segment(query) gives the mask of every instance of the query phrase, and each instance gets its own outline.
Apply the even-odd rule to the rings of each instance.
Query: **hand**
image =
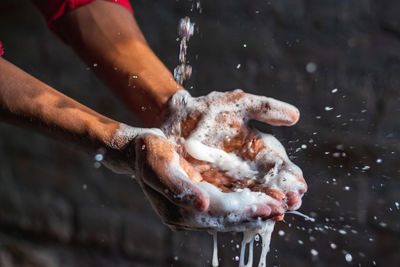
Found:
[[[178,154],[177,148],[163,136],[148,133],[138,137],[136,141],[136,176],[142,188],[146,195],[150,200],[153,207],[157,212],[165,224],[176,230],[191,229],[214,230],[206,225],[200,225],[192,221],[193,216],[199,213],[208,213],[210,202],[209,195],[196,184],[205,181],[200,174],[184,157]],[[234,222],[236,225],[247,222],[249,218],[256,219],[260,217],[264,218],[271,216],[271,211],[267,205],[261,205],[256,207],[252,206],[245,207],[230,213],[244,218],[244,220]],[[218,216],[221,214],[209,214],[213,216]],[[230,214],[223,214],[224,217]]]
[[[301,196],[307,188],[300,169],[289,160],[283,147],[274,137],[260,133],[248,127],[247,121],[254,119],[266,122],[272,125],[292,125],[298,120],[299,114],[296,108],[288,104],[269,98],[246,94],[239,90],[226,93],[212,93],[206,96],[195,98],[191,97],[186,91],[180,91],[171,98],[162,129],[166,137],[149,134],[140,137],[137,148],[137,168],[143,189],[166,224],[179,228],[186,228],[185,221],[188,214],[193,213],[192,208],[202,211],[213,212],[208,209],[210,203],[207,193],[198,186],[200,182],[206,181],[216,186],[223,192],[229,192],[244,188],[248,188],[253,191],[265,193],[277,201],[250,207],[244,207],[234,212],[250,219],[258,217],[265,219],[272,217],[276,220],[281,220],[286,209],[297,209],[301,203]],[[189,144],[194,141],[199,142],[214,153],[213,148],[237,155],[240,158],[255,165],[256,173],[247,173],[238,169],[242,177],[236,177],[210,157],[198,154]]]

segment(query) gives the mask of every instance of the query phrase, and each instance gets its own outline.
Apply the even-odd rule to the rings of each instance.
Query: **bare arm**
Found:
[[[160,125],[156,119],[170,97],[177,91],[181,89],[174,80],[171,73],[151,50],[132,15],[125,7],[109,2],[98,0],[68,13],[62,20],[59,26],[60,33],[73,48],[96,73],[107,84],[112,88],[115,93],[142,122],[148,126]]]
[[[5,121],[25,127],[40,131],[46,134],[64,141],[70,141],[90,153],[94,153],[97,149],[102,147],[112,150],[118,150],[117,146],[113,143],[113,139],[120,126],[120,123],[101,115],[96,112],[66,96],[33,77],[4,59],[0,57],[0,120]]]
[[[293,179],[300,185],[293,190],[282,192],[273,191],[267,186],[255,186],[251,189],[263,191],[278,201],[275,206],[264,202],[255,210],[251,207],[244,207],[231,211],[221,211],[221,216],[226,217],[231,213],[245,214],[244,219],[260,217],[265,219],[271,217],[281,220],[286,207],[294,209],[299,206],[301,196],[307,189],[300,170],[282,155],[270,148],[269,139],[264,142],[261,135],[247,128],[247,119],[256,119],[275,125],[292,125],[298,120],[299,114],[296,108],[272,99],[246,94],[241,91],[222,93],[214,93],[198,98],[193,98],[185,91],[176,92],[183,88],[178,87],[171,74],[148,46],[133,17],[124,7],[108,2],[98,0],[68,13],[59,24],[60,33],[86,62],[93,67],[96,63],[95,71],[145,124],[162,127],[165,131],[133,128],[103,116],[67,97],[29,75],[0,57],[0,119],[38,130],[63,140],[68,140],[92,153],[99,148],[106,148],[106,164],[118,172],[130,174],[136,173],[140,183],[167,224],[184,227],[178,217],[182,219],[185,212],[192,212],[193,207],[199,211],[206,211],[210,204],[209,196],[196,183],[206,180],[223,190],[234,188],[236,181],[223,176],[224,170],[212,169],[212,166],[202,159],[185,158],[185,147],[179,147],[168,140],[173,139],[177,144],[197,130],[206,131],[206,136],[217,136],[211,145],[217,149],[233,152],[247,160],[246,151],[242,149],[252,143],[260,144],[257,151],[247,158],[252,161],[258,156],[257,166],[267,171],[275,165],[273,159],[280,156],[287,169],[281,169],[290,173]],[[170,117],[164,122],[158,121],[159,113],[165,109],[170,109]],[[200,121],[215,118],[210,127]],[[234,144],[225,147],[224,140],[232,140]],[[224,129],[228,134],[213,134]],[[217,117],[213,112],[223,106]],[[174,95],[171,102],[166,102]],[[217,173],[220,179],[215,179]],[[188,101],[193,104],[187,106]]]

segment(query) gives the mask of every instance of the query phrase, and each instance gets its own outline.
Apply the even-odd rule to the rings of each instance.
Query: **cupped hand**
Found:
[[[184,222],[188,212],[207,212],[210,204],[208,195],[197,183],[207,182],[217,187],[220,191],[228,193],[248,188],[252,191],[264,193],[277,201],[249,207],[243,207],[235,212],[250,220],[256,218],[282,220],[285,211],[297,209],[301,204],[301,197],[307,189],[301,170],[289,160],[283,147],[273,136],[264,134],[250,128],[248,124],[249,120],[254,119],[278,126],[282,125],[289,126],[297,122],[299,115],[298,110],[293,106],[271,98],[247,94],[240,90],[223,93],[215,92],[194,99],[187,91],[182,90],[176,93],[170,100],[161,129],[165,135],[145,134],[140,136],[136,145],[136,160],[138,175],[143,189],[166,224],[178,229],[185,228]],[[231,162],[226,162],[226,154]]]

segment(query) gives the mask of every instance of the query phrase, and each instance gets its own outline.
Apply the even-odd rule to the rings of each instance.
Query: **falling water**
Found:
[[[185,17],[180,20],[178,30],[179,36],[181,40],[180,44],[179,59],[180,64],[174,70],[174,77],[178,84],[182,85],[184,81],[190,78],[192,71],[192,67],[188,64],[186,59],[188,44],[190,37],[193,36],[194,30],[194,23],[191,22],[189,17]]]

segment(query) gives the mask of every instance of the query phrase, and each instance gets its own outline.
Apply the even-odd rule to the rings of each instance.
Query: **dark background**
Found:
[[[190,41],[188,53],[194,70],[192,79],[185,85],[194,96],[217,90],[243,89],[249,92],[270,96],[296,105],[301,110],[301,121],[291,128],[275,128],[259,124],[255,125],[277,136],[284,144],[293,160],[302,168],[309,186],[301,211],[316,218],[315,224],[288,213],[284,222],[276,225],[267,266],[400,266],[400,162],[399,158],[400,148],[400,1],[348,0],[202,1],[203,12],[191,11],[192,1],[155,1],[137,0],[132,3],[136,17],[152,48],[171,71],[178,63],[177,25],[180,17],[189,15],[199,29]],[[173,232],[163,225],[148,203],[136,182],[127,177],[115,175],[105,168],[95,168],[93,159],[63,143],[11,125],[0,124],[0,266],[57,266],[210,266],[212,237],[204,232]],[[71,97],[103,114],[132,125],[138,125],[127,109],[120,104],[70,49],[49,32],[39,12],[26,0],[0,0],[0,39],[4,45],[6,59]],[[219,248],[222,266],[238,266],[233,258],[241,253],[236,245],[240,243],[241,234],[220,234]],[[317,68],[315,72],[306,71],[313,63]],[[346,254],[351,254],[352,262],[346,262]]]

